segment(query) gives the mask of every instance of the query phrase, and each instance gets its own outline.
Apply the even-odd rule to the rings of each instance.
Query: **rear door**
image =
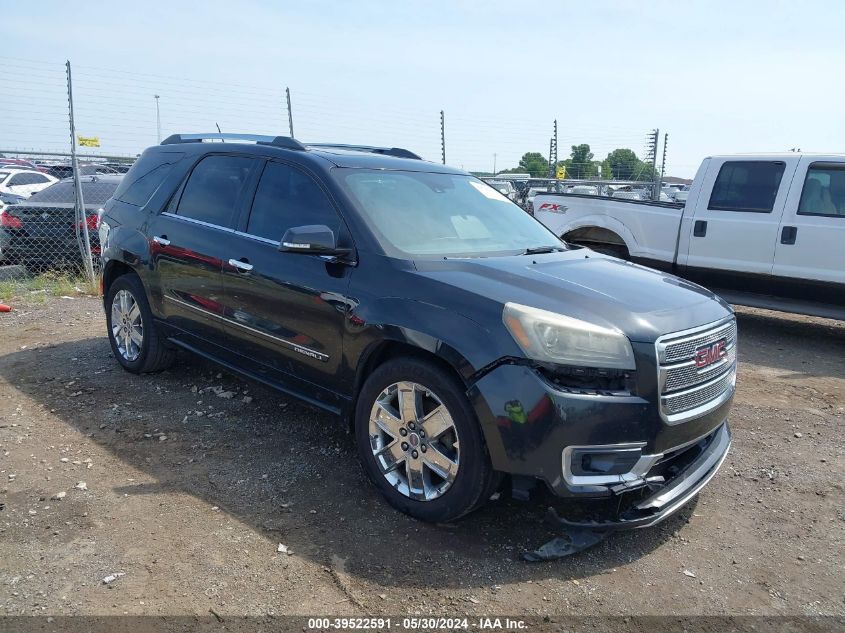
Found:
[[[254,361],[256,371],[279,372],[286,384],[299,393],[325,401],[339,402],[338,374],[342,364],[342,341],[349,300],[346,295],[352,268],[342,264],[330,263],[319,256],[279,252],[278,247],[284,232],[295,225],[323,224],[332,229],[344,245],[351,245],[344,224],[327,191],[309,174],[298,167],[282,162],[268,161],[263,169],[250,210],[244,214],[224,256],[223,277],[228,330],[236,352]]]
[[[722,161],[711,159],[690,223],[685,223],[684,230],[688,232],[688,276],[717,287],[730,287],[747,285],[749,279],[759,275],[768,279],[772,271],[776,238],[787,193],[798,160],[772,160],[761,157]]]
[[[777,234],[773,274],[782,279],[780,283],[787,296],[831,303],[845,304],[845,165],[842,161],[818,160],[811,157],[802,157],[785,206],[785,211]]]
[[[151,216],[147,234],[150,244],[152,273],[150,294],[157,310],[169,324],[210,344],[221,343],[224,330],[222,263],[231,251],[231,241],[237,216],[243,203],[253,168],[260,162],[251,157],[225,154],[206,155],[196,164],[164,212]]]

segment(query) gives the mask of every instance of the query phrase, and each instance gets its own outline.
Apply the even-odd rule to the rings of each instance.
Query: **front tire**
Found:
[[[176,356],[172,349],[167,348],[155,325],[143,285],[135,274],[127,274],[116,279],[110,286],[105,304],[108,335],[114,356],[124,369],[136,374],[160,371],[170,366]]]
[[[396,359],[383,364],[367,379],[358,397],[355,418],[356,445],[366,473],[392,506],[418,519],[431,522],[449,522],[469,513],[485,502],[492,493],[496,481],[477,418],[458,381],[445,371],[432,363],[417,359]]]

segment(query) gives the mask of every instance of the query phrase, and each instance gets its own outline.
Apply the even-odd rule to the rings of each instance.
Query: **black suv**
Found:
[[[298,143],[292,138],[215,134],[173,136],[143,153],[105,206],[99,225],[104,270],[103,291],[110,341],[116,358],[129,372],[152,372],[169,366],[176,349],[188,350],[334,414],[351,425],[364,470],[393,506],[420,519],[448,522],[482,505],[506,479],[521,498],[539,481],[568,502],[565,522],[596,527],[640,527],[661,521],[693,497],[718,470],[731,444],[727,419],[736,381],[736,324],[729,306],[710,292],[684,280],[565,243],[489,185],[461,171],[426,161],[404,149]]]

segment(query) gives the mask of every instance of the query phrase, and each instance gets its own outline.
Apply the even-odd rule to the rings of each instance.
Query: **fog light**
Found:
[[[642,454],[642,448],[629,448],[627,449],[607,450],[577,449],[573,451],[572,464],[572,475],[620,475],[630,472]]]
[[[570,446],[563,451],[563,477],[570,486],[589,486],[602,485],[633,481],[644,476],[660,455],[646,455],[642,453],[646,443],[637,443],[612,445]]]

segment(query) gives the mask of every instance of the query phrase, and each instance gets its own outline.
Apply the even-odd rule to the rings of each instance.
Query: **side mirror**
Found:
[[[351,254],[351,249],[338,247],[336,237],[333,231],[325,225],[304,225],[290,228],[286,231],[279,246],[279,251],[284,252],[328,256],[343,258]]]

